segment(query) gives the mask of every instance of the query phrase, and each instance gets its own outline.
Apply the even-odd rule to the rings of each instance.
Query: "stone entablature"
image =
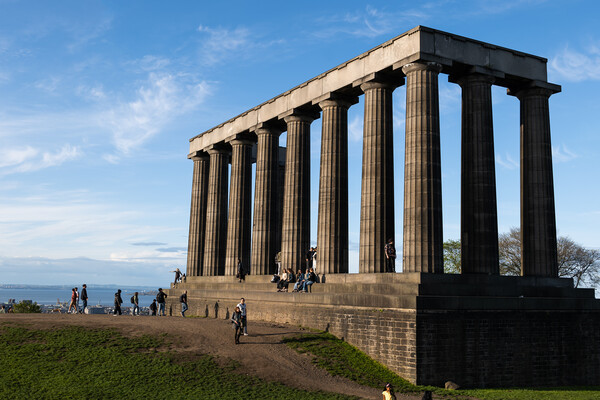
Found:
[[[401,73],[401,69],[404,65],[418,61],[439,63],[442,67],[442,73],[451,75],[460,74],[467,70],[495,76],[495,85],[509,88],[526,84],[548,88],[555,92],[560,91],[560,86],[547,83],[547,59],[529,54],[421,26],[419,26],[394,38],[255,107],[195,137],[190,140],[190,153],[202,150],[212,144],[224,141],[231,136],[249,130],[258,124],[278,119],[281,115],[291,110],[319,103],[321,97],[333,92],[359,93],[356,82],[383,72]]]

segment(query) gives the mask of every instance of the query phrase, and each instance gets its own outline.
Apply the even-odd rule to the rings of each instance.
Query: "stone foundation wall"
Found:
[[[463,386],[479,387],[597,385],[600,381],[600,312],[590,311],[419,311],[417,318],[417,383],[443,386],[445,381],[451,380]]]
[[[299,305],[292,303],[282,303],[254,302],[250,300],[248,304],[248,328],[251,335],[253,320],[292,324],[327,331],[355,346],[400,375],[414,382],[416,378],[416,313],[412,310],[400,311],[350,307],[341,307],[306,305]],[[190,298],[188,314],[216,318],[229,319],[237,301]],[[174,299],[169,299],[167,309],[173,315],[179,315],[181,305]]]

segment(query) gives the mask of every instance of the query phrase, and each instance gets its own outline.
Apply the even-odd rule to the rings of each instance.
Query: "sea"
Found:
[[[9,302],[9,299],[14,299],[17,304],[22,300],[30,300],[40,305],[53,305],[70,302],[71,294],[71,287],[43,286],[33,286],[15,287],[15,285],[5,285],[0,287],[0,304]],[[114,306],[114,296],[118,288],[114,287],[96,287],[88,285],[87,291],[89,306],[99,305],[104,306]],[[139,288],[121,288],[122,291],[121,296],[125,307],[130,306],[130,299],[136,290],[139,294],[139,303],[140,307],[148,307],[156,296],[157,291],[155,288],[141,287]],[[77,288],[81,293],[81,287]]]

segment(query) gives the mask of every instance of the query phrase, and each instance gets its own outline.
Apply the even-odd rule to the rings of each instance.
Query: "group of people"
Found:
[[[170,271],[171,272],[175,273],[174,282],[174,284],[181,282],[185,283],[186,281],[186,274],[181,272],[182,271],[178,268],[174,269],[176,270]]]
[[[317,282],[317,277],[312,267],[305,272],[298,270],[295,274],[291,268],[286,270],[279,276],[276,275],[274,282],[277,282],[277,292],[289,292],[289,285],[293,283],[293,292],[297,292],[306,293],[313,283]]]
[[[87,294],[87,285],[83,283],[81,292],[80,294],[77,287],[73,288],[72,289],[71,299],[67,313],[84,313],[87,306],[88,295]],[[82,302],[82,306],[80,309],[79,305],[80,299]]]

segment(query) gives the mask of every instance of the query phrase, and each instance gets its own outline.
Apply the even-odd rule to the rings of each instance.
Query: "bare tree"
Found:
[[[567,237],[562,236],[557,238],[557,256],[559,277],[573,278],[575,287],[582,285],[592,287],[600,285],[600,251],[595,249],[587,249]],[[508,233],[504,233],[499,236],[499,247],[500,275],[506,275],[517,276],[521,275],[521,233],[519,228],[512,228]],[[444,272],[449,273],[460,273],[461,267],[460,240],[446,240],[444,244]]]

